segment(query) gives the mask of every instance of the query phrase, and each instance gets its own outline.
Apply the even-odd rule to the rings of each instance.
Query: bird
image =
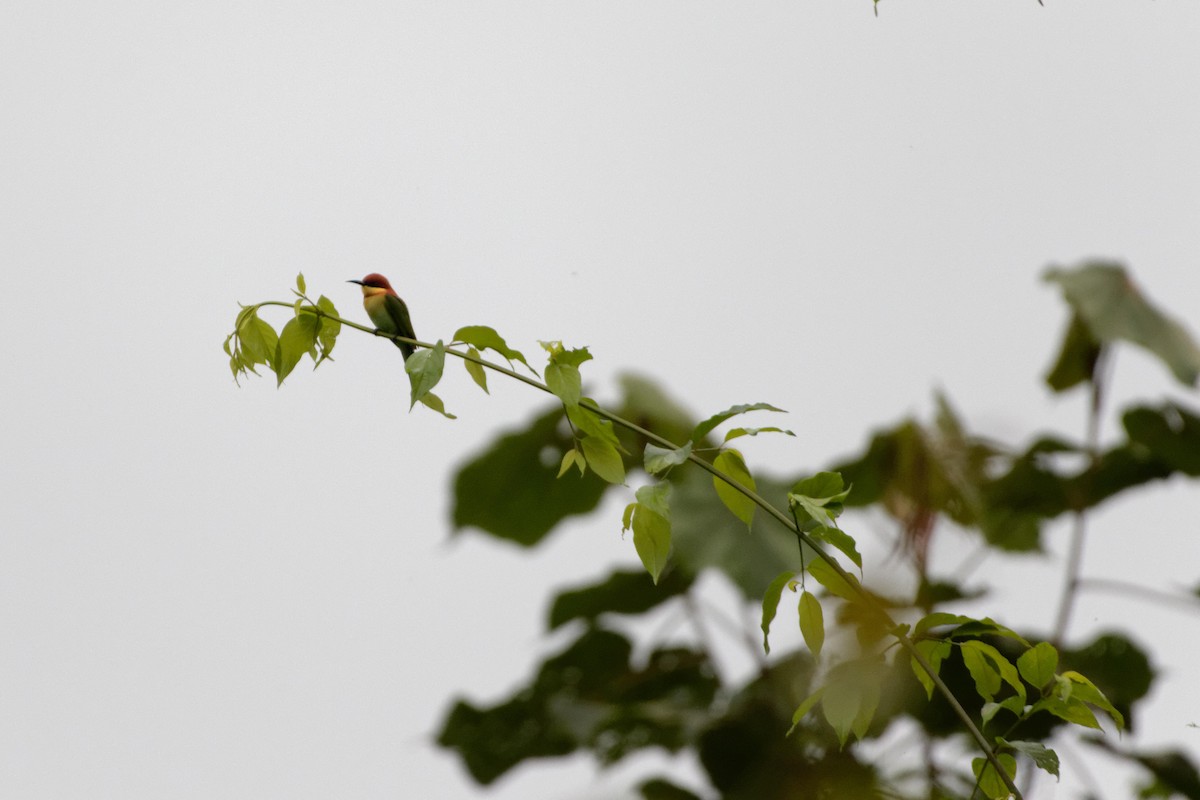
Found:
[[[367,274],[362,280],[353,280],[347,281],[361,286],[363,294],[363,305],[370,319],[379,331],[414,339],[416,337],[406,304],[396,293],[386,277],[377,273]],[[393,343],[400,349],[405,360],[414,353],[414,349],[411,344],[393,339]]]

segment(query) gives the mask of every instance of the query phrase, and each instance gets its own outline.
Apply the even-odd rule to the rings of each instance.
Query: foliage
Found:
[[[411,399],[452,418],[434,393],[448,355],[461,359],[474,382],[486,392],[489,370],[553,394],[557,404],[520,430],[504,434],[460,470],[455,481],[454,523],[532,548],[566,518],[593,510],[607,490],[631,493],[621,521],[646,572],[619,572],[554,597],[547,628],[577,627],[576,637],[509,698],[486,707],[459,700],[444,720],[438,742],[458,752],[475,780],[489,784],[523,761],[589,751],[604,765],[646,748],[696,752],[712,787],[723,799],[828,796],[1020,797],[1014,778],[1023,763],[1058,777],[1060,760],[1045,741],[1062,726],[1101,730],[1101,718],[1122,729],[1152,685],[1154,671],[1142,649],[1115,632],[1071,651],[995,622],[947,612],[939,606],[970,595],[964,587],[927,575],[927,555],[940,519],[976,533],[997,551],[1037,551],[1044,522],[1069,512],[1077,518],[1121,492],[1176,474],[1200,476],[1200,414],[1178,403],[1133,407],[1122,414],[1125,439],[1107,448],[1047,435],[1011,448],[975,437],[943,396],[932,426],[913,419],[874,434],[861,454],[829,470],[781,481],[755,474],[732,442],[743,437],[792,432],[773,426],[729,428],[718,443],[716,430],[742,415],[782,410],[768,403],[740,404],[696,422],[650,380],[627,377],[615,412],[584,395],[580,367],[593,358],[588,349],[542,341],[547,358],[541,376],[489,326],[460,327],[449,344],[408,341],[421,348],[407,360]],[[1200,375],[1200,352],[1184,329],[1142,297],[1119,264],[1090,263],[1073,270],[1052,268],[1046,278],[1061,287],[1072,316],[1047,384],[1058,392],[1086,383],[1099,414],[1105,355],[1117,342],[1131,342],[1158,356],[1177,379],[1192,386]],[[707,570],[719,571],[761,608],[759,672],[743,686],[720,679],[705,635],[697,646],[651,644],[649,657],[633,658],[634,644],[618,623],[623,618],[676,606],[703,631],[694,581]],[[389,336],[341,318],[325,296],[312,303],[299,277],[295,303],[269,302],[243,308],[225,345],[235,380],[266,365],[281,383],[307,353],[318,366],[329,357],[342,326]],[[921,581],[912,598],[882,597],[867,587],[857,542],[839,523],[846,508],[879,507],[895,521],[902,552]],[[861,760],[854,742],[877,737],[904,718],[913,719],[929,743],[920,791],[913,795],[914,776]],[[1138,755],[1098,741],[1116,755],[1143,765],[1151,776],[1142,796],[1191,795],[1195,768],[1180,754]],[[803,648],[769,658],[772,623],[784,596],[795,597]],[[967,733],[983,754],[968,764],[940,765],[932,746]],[[657,777],[639,787],[645,798],[697,798],[691,790]],[[278,335],[257,313],[270,305],[291,307],[293,315]],[[853,633],[854,645],[826,643],[834,629]],[[508,368],[481,359],[487,349],[507,360]],[[543,463],[546,448],[563,454],[557,466]],[[1060,629],[1068,617],[1071,591],[1064,598]]]

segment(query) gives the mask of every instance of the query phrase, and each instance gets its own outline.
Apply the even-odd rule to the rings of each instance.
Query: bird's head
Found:
[[[372,273],[367,275],[361,280],[353,280],[347,281],[361,286],[364,296],[370,296],[378,294],[395,294],[387,278],[378,273]]]

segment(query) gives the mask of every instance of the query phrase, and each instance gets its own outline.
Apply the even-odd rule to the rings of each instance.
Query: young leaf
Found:
[[[632,514],[633,539],[635,548],[643,564],[656,585],[669,557],[671,536],[669,519],[657,513],[641,503],[637,503]]]
[[[994,647],[984,642],[977,640],[968,640],[961,643],[964,650],[976,651],[989,660],[1002,680],[1014,689],[1017,695],[1024,701],[1026,693],[1026,689],[1020,678],[1018,671],[1007,658]]]
[[[789,505],[804,517],[811,521],[810,525],[836,528],[836,518],[841,515],[844,507],[844,501],[850,490],[845,488],[840,474],[833,472],[822,472],[798,482],[788,495]]]
[[[330,357],[341,328],[341,323],[332,317],[338,316],[336,308],[331,300],[322,294],[318,300],[317,305],[318,309],[328,316],[319,318],[318,340],[321,350],[320,362]]]
[[[422,404],[434,411],[449,419],[457,419],[456,415],[446,411],[442,400],[439,396],[432,392],[427,392],[419,400]]]
[[[1047,642],[1040,642],[1017,658],[1017,667],[1021,676],[1031,685],[1041,690],[1053,680],[1057,670],[1058,656],[1057,650]]]
[[[1094,714],[1085,703],[1075,698],[1063,699],[1056,697],[1049,697],[1039,701],[1032,706],[1031,713],[1043,710],[1066,721],[1086,727],[1099,730],[1101,727]]]
[[[794,572],[786,571],[779,574],[769,585],[762,599],[762,613],[760,626],[763,633],[763,642],[764,650],[768,655],[770,651],[769,642],[769,627],[775,616],[784,586],[794,578]]]
[[[686,462],[692,451],[693,445],[690,441],[683,446],[673,450],[656,446],[648,443],[645,447],[644,454],[644,469],[651,474],[656,474],[669,468]]]
[[[974,621],[973,618],[947,612],[932,612],[917,622],[914,628],[914,636],[918,638],[927,631],[935,627],[939,627],[945,625],[958,625]]]
[[[569,408],[577,405],[581,396],[581,377],[577,366],[552,362],[544,369],[544,379],[548,388]]]
[[[725,421],[735,416],[755,410],[764,410],[785,413],[783,409],[778,408],[766,403],[755,403],[751,404],[736,405],[711,417],[697,425],[693,431],[691,439],[693,443],[698,443],[711,431]]]
[[[277,344],[275,369],[277,376],[277,386],[281,385],[302,357],[314,346],[316,339],[317,317],[308,314],[294,317],[286,323],[279,337]]]
[[[410,410],[437,385],[442,376],[444,367],[445,350],[443,342],[439,339],[434,347],[418,350],[406,358],[405,369],[409,376],[411,392],[410,397]]]
[[[796,709],[793,714],[792,720],[792,724],[786,735],[790,735],[801,721],[821,699],[826,687],[820,687],[807,697]]]
[[[822,607],[818,599],[808,591],[803,591],[799,601],[799,623],[803,638],[814,658],[819,658],[823,646],[825,635]]]
[[[714,476],[713,482],[717,495],[726,507],[749,528],[752,523],[756,504],[743,494],[722,480]],[[754,481],[741,455],[737,450],[728,449],[723,451],[714,459],[713,466],[727,475],[737,483],[753,491],[757,488]]]
[[[581,439],[580,446],[588,466],[601,478],[610,483],[620,485],[625,482],[625,469],[620,455],[612,444],[598,437],[589,435]]]
[[[466,353],[471,358],[463,359],[464,366],[469,375],[475,383],[486,392],[490,394],[487,384],[486,372],[483,366],[471,359],[476,359],[480,358],[480,352],[473,346],[468,346]]]
[[[306,290],[305,280],[302,272],[298,274],[296,280],[297,289],[300,294],[304,294]]]
[[[577,450],[573,448],[564,453],[557,477],[560,478],[572,467],[580,456]]]
[[[1038,742],[1026,741],[1008,741],[999,736],[996,741],[998,745],[1021,753],[1029,757],[1036,766],[1044,770],[1058,779],[1059,775],[1059,760],[1055,751]]]

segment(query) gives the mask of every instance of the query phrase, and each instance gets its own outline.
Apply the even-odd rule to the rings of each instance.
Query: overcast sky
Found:
[[[593,348],[588,380],[603,400],[623,369],[655,375],[699,414],[764,399],[789,409],[797,439],[746,445],[753,468],[794,474],[860,448],[870,428],[929,411],[940,386],[978,431],[1012,441],[1046,428],[1081,435],[1082,398],[1053,398],[1039,382],[1067,316],[1041,270],[1095,255],[1124,260],[1150,295],[1200,330],[1200,5],[1177,1],[924,2],[837,0],[775,2],[299,3],[5,2],[0,10],[0,255],[6,292],[0,477],[0,796],[30,798],[475,798],[457,760],[428,744],[452,694],[490,702],[511,689],[549,645],[539,634],[548,591],[637,559],[618,533],[619,497],[604,516],[566,527],[531,555],[471,534],[449,541],[448,482],[457,463],[546,403],[540,395],[496,381],[489,399],[456,370],[440,391],[459,421],[405,411],[407,386],[395,348],[365,336],[344,335],[332,364],[235,388],[220,347],[240,303],[285,298],[298,270],[349,317],[366,319],[350,279],[381,270],[399,289],[423,338],[449,337],[460,324],[491,324],[529,354],[540,337]],[[1094,522],[1086,573],[1173,587],[1197,584],[1197,486],[1176,482],[1110,505]],[[1198,617],[1121,598],[1086,595],[1077,610],[1074,637],[1121,625],[1155,654],[1164,673],[1134,743],[1171,743],[1200,758],[1195,691]],[[1015,559],[985,610],[1036,629],[1058,597],[1064,530],[1050,530],[1050,560]],[[514,772],[488,795],[505,800],[584,796],[594,779],[583,763]],[[1156,362],[1125,349],[1115,363],[1118,398],[1185,397]],[[1068,763],[1061,785],[1041,782],[1037,797],[1074,797],[1083,783]],[[621,787],[638,777],[638,761],[606,783]]]

